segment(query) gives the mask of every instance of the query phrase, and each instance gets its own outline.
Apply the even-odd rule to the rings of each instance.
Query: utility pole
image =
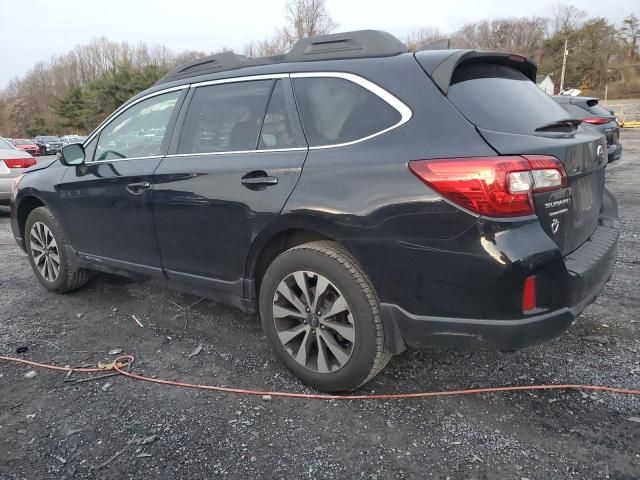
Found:
[[[567,38],[565,38],[563,57],[562,69],[560,83],[560,92],[561,94],[564,88],[564,84],[566,65],[566,60],[568,55],[567,42]]]

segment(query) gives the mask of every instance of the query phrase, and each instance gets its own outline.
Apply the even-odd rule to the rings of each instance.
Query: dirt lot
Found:
[[[327,402],[225,395],[155,385],[117,377],[79,383],[65,382],[65,374],[39,370],[34,379],[25,378],[26,367],[0,363],[0,479],[77,478],[462,478],[513,479],[590,478],[632,479],[640,477],[640,398],[573,392],[518,393],[420,400]],[[258,319],[208,301],[192,307],[185,332],[185,316],[177,305],[188,306],[199,299],[112,277],[96,276],[86,290],[62,296],[48,293],[35,282],[25,255],[13,244],[7,211],[0,212],[0,354],[15,354],[17,347],[28,346],[25,358],[74,365],[108,360],[110,349],[121,348],[136,355],[135,371],[164,378],[223,385],[308,392],[276,361],[265,344]],[[640,129],[623,133],[624,160],[608,168],[608,186],[617,196],[624,225],[616,274],[604,293],[561,338],[546,345],[515,353],[489,352],[464,353],[423,349],[399,355],[362,393],[450,389],[500,384],[585,383],[640,388]],[[135,437],[139,441],[99,469]],[[202,343],[202,352],[190,359],[187,355]],[[142,329],[131,318],[132,313],[145,325]]]

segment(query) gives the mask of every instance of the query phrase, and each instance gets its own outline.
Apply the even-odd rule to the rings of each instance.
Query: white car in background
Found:
[[[8,205],[10,200],[12,186],[14,179],[20,175],[28,168],[36,164],[35,158],[28,153],[17,149],[6,139],[0,137],[0,205]]]
[[[76,143],[83,143],[84,141],[87,137],[86,136],[74,135],[66,135],[60,138],[64,145],[66,145]]]

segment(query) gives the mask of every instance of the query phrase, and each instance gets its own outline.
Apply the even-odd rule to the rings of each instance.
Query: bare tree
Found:
[[[587,15],[587,12],[578,8],[574,5],[560,4],[555,7],[553,11],[553,15],[551,19],[551,35],[566,34],[578,28],[583,22]]]
[[[476,23],[465,25],[452,35],[452,45],[457,48],[474,48],[488,50],[506,51],[536,57],[544,42],[548,19],[541,17],[522,17],[520,18],[510,18],[491,20],[484,20]]]
[[[245,45],[243,52],[247,57],[263,57],[268,56],[281,55],[288,51],[291,45],[285,36],[281,31],[276,31],[273,36],[266,38],[261,41],[251,42]]]
[[[286,24],[283,28],[276,30],[272,36],[256,42],[245,45],[243,52],[247,57],[255,57],[281,55],[287,52],[301,38],[331,33],[338,27],[329,14],[325,4],[325,0],[289,0],[286,6]]]
[[[282,29],[282,33],[286,42],[291,46],[301,38],[327,34],[332,32],[337,28],[337,24],[332,19],[325,5],[325,0],[289,0],[286,6],[286,19],[287,25]]]
[[[426,44],[433,41],[447,38],[437,27],[423,27],[408,34],[405,39],[405,42],[410,51],[414,51]]]

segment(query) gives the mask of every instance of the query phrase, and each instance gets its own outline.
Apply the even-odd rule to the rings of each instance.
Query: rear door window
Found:
[[[275,82],[271,79],[204,86],[199,87],[195,90],[185,117],[177,148],[177,154],[187,154],[244,151],[256,150],[262,122]],[[287,142],[283,134],[276,142]]]
[[[377,95],[365,88],[349,80],[331,77],[294,78],[294,88],[301,118],[306,136],[310,146],[323,146],[341,144],[363,139],[388,129],[400,122],[401,116],[399,111]]]
[[[459,66],[454,72],[447,96],[463,115],[478,127],[494,131],[521,134],[532,134],[536,128],[570,117],[566,111],[518,70],[502,65],[482,63],[470,63]]]

